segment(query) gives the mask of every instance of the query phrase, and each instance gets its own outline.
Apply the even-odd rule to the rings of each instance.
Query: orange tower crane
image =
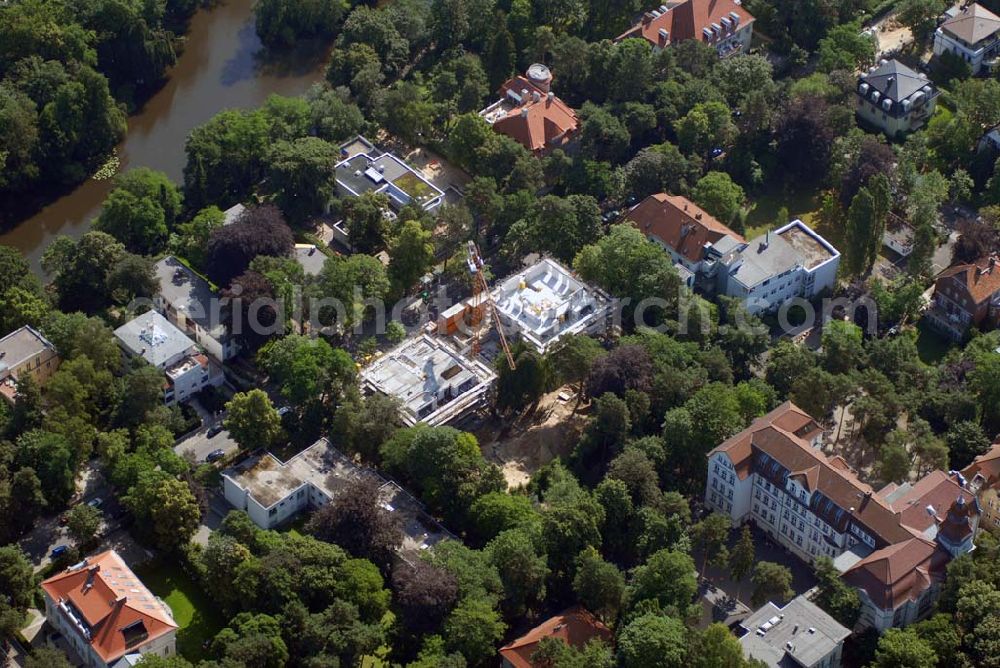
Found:
[[[478,311],[480,306],[480,298],[484,299],[489,306],[491,315],[497,331],[504,354],[511,370],[516,370],[516,364],[500,320],[498,310],[491,294],[482,269],[484,264],[475,242],[470,240],[468,244],[468,256],[467,260],[470,272],[474,275],[475,286],[474,291],[477,298],[473,308],[474,312]],[[478,345],[478,333],[477,337],[476,345]]]

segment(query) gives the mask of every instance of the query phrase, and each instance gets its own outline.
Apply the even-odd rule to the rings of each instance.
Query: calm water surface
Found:
[[[213,9],[200,11],[193,17],[182,54],[169,74],[169,80],[128,122],[127,136],[118,148],[122,170],[143,166],[163,171],[179,185],[182,181],[185,139],[191,130],[225,108],[252,108],[260,105],[270,94],[299,95],[322,78],[325,55],[314,50],[308,54],[285,57],[280,63],[262,59],[262,48],[253,28],[252,0],[226,0]],[[51,239],[60,234],[78,237],[88,230],[113,182],[88,179],[76,189],[54,201],[0,237],[0,243],[19,248],[38,272],[41,254]]]

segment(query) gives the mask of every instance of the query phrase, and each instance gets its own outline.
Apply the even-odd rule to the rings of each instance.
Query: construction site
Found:
[[[433,426],[460,423],[476,434],[485,457],[502,468],[509,485],[515,487],[526,483],[535,470],[560,455],[568,454],[587,420],[576,410],[581,407],[574,389],[565,387],[543,396],[535,410],[511,422],[488,418],[485,413],[499,364],[515,370],[516,362],[511,345],[515,339],[541,354],[551,353],[570,335],[604,333],[613,312],[613,300],[601,291],[585,284],[560,263],[544,258],[490,287],[484,277],[483,263],[475,244],[469,243],[468,266],[474,285],[472,296],[440,312],[436,320],[427,324],[419,335],[406,340],[361,370],[362,389],[395,397],[401,402],[400,417],[407,426],[422,423]]]

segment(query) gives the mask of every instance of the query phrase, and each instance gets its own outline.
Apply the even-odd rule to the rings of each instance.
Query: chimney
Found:
[[[654,17],[651,12],[647,12],[643,14],[642,21],[642,25],[647,25],[651,23]]]
[[[697,212],[695,215],[695,219],[700,221],[701,219],[702,221],[702,214],[701,212]]]
[[[546,96],[549,103],[550,101],[550,103],[554,100],[554,96],[555,97],[553,92],[549,91]]]
[[[521,109],[521,114],[522,118],[527,118],[528,116],[528,109],[525,107]]]

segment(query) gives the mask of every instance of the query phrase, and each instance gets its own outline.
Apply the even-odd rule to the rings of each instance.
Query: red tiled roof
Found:
[[[985,453],[976,457],[962,472],[966,479],[971,481],[977,474],[981,475],[987,486],[995,486],[1000,479],[1000,441],[993,444],[989,450]]]
[[[139,645],[140,641],[130,642],[123,630],[130,628],[136,629],[143,644],[177,629],[177,625],[166,608],[139,580],[115,551],[111,550],[88,558],[83,566],[60,573],[42,582],[41,587],[54,602],[67,601],[77,610],[91,630],[90,644],[105,663],[111,663]]]
[[[734,12],[740,17],[739,26],[740,28],[754,21],[754,17],[744,8],[732,0],[687,0],[655,18],[648,13],[635,25],[616,39],[618,41],[629,38],[642,38],[654,45],[661,47],[689,39],[703,39],[703,28],[710,28],[713,23],[722,25],[721,19]],[[661,29],[668,31],[668,41],[664,42],[659,34]]]
[[[905,495],[893,502],[893,507],[900,511],[900,523],[918,532],[924,532],[932,526],[944,520],[948,508],[952,506],[957,498],[962,498],[964,503],[971,502],[974,498],[972,494],[964,490],[945,472],[938,470],[928,474],[915,483]],[[932,515],[930,509],[935,510]]]
[[[685,197],[658,193],[649,196],[630,210],[625,216],[645,235],[652,235],[693,263],[703,259],[704,247],[706,243],[715,243],[727,235],[742,243],[745,239],[709,214]]]
[[[958,265],[945,270],[938,275],[935,290],[940,288],[944,279],[955,278],[953,282],[966,291],[968,296],[974,304],[979,305],[991,298],[995,294],[1000,292],[1000,266],[989,259],[983,259],[974,264]]]
[[[534,153],[540,153],[566,144],[579,130],[579,122],[575,111],[554,95],[550,96],[523,76],[516,76],[501,86],[501,94],[506,96],[508,91],[512,90],[520,96],[524,90],[528,91],[522,104],[509,114],[493,123],[494,130],[511,137]],[[538,94],[538,101],[533,100],[533,92]]]
[[[908,599],[914,600],[936,580],[942,577],[950,555],[932,541],[919,537],[914,537],[873,552],[846,571],[842,577],[847,583],[863,589],[878,607],[885,609],[893,609]]]
[[[590,612],[579,606],[575,606],[566,610],[559,614],[550,618],[524,635],[501,648],[499,653],[516,668],[533,668],[530,658],[537,648],[538,643],[545,637],[556,637],[574,647],[580,648],[593,638],[598,638],[606,642],[611,642],[612,632]]]

